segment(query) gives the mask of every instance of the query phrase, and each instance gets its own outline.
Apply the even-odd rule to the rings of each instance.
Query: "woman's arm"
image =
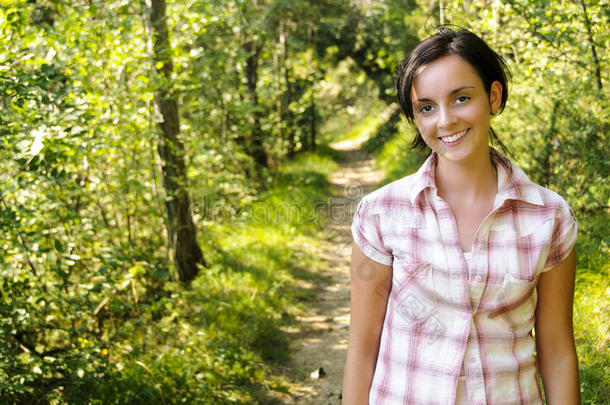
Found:
[[[355,243],[352,246],[351,273],[351,315],[348,347],[344,373],[342,397],[344,405],[368,404],[369,392],[375,368],[379,347],[380,338],[392,279],[392,267],[378,263],[365,256]]]
[[[575,278],[575,253],[573,249],[569,256],[554,268],[544,273],[540,277],[537,288],[538,300],[535,316],[535,332],[537,352],[540,371],[543,382],[547,404],[575,405],[580,404],[580,391],[578,363],[573,334],[572,312]]]

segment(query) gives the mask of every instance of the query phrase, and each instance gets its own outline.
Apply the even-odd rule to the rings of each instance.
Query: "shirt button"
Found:
[[[479,275],[477,275],[474,277],[474,281],[476,282],[480,282],[482,279],[483,278]]]

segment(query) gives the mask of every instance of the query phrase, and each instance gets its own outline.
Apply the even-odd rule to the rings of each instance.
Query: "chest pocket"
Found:
[[[523,327],[524,332],[528,333],[534,318],[537,301],[537,292],[536,294],[537,279],[530,281],[517,278],[506,272],[503,282],[495,299],[491,300],[488,316],[490,318],[501,318],[505,320],[510,324],[518,331],[520,326]]]
[[[490,255],[490,272],[494,272],[498,278],[509,272],[514,279],[523,280],[530,282],[536,279],[543,267],[547,257],[555,223],[552,212],[541,212],[534,210],[530,213],[524,213],[520,215],[514,215],[510,210],[502,214],[498,215],[490,225],[490,245],[498,247],[497,251]]]
[[[433,268],[430,264],[424,263],[414,263],[404,264],[399,260],[395,260],[393,269],[392,304],[391,310],[393,314],[394,326],[400,328],[409,328],[415,323],[424,321],[438,312],[437,299],[434,291],[433,272]]]

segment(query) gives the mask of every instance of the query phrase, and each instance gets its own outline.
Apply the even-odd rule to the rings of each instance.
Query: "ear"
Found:
[[[498,81],[494,81],[491,85],[489,95],[490,109],[491,114],[495,114],[499,109],[501,104],[502,98],[502,84]]]

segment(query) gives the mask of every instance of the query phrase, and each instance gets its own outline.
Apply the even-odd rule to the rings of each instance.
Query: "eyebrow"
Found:
[[[474,88],[474,86],[462,86],[453,90],[448,94],[452,95],[455,94],[465,89],[472,88]],[[420,102],[427,102],[432,101],[431,99],[427,98],[418,98],[417,101]]]

